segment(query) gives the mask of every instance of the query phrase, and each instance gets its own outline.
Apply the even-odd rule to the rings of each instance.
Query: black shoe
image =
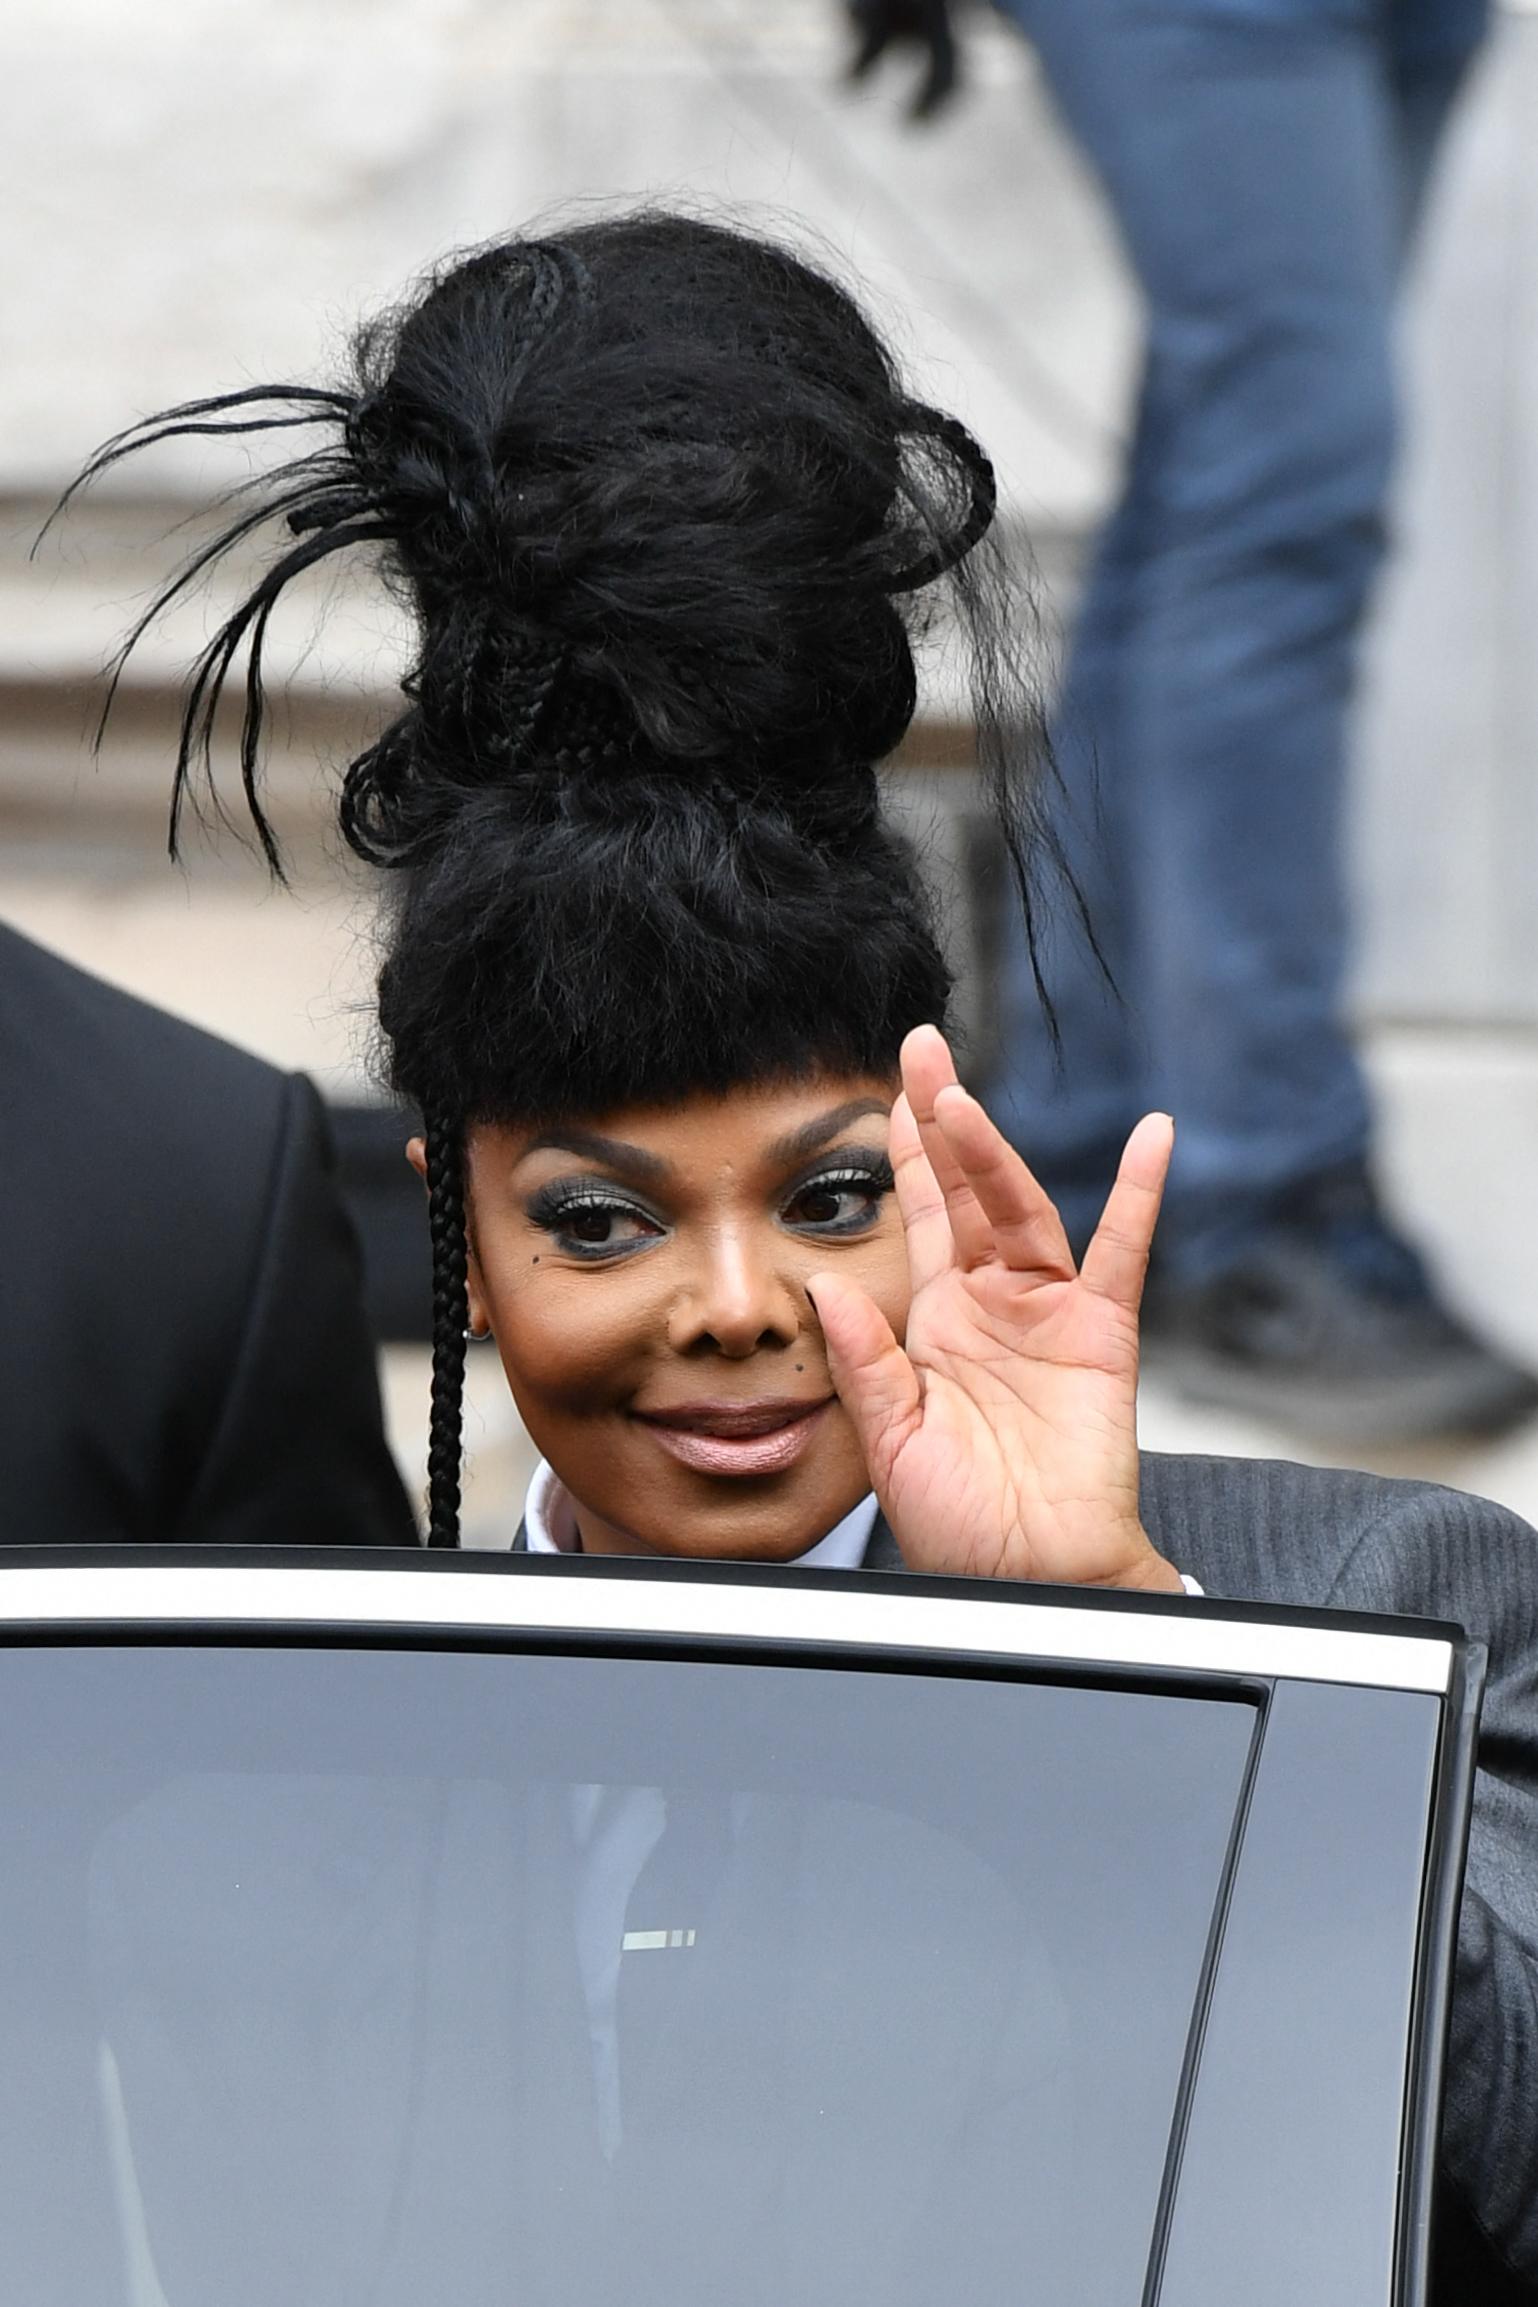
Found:
[[[1494,1435],[1538,1410],[1538,1380],[1479,1340],[1438,1301],[1420,1256],[1386,1223],[1364,1167],[1351,1163],[1304,1182],[1278,1203],[1247,1249],[1227,1268],[1199,1285],[1183,1286],[1166,1277],[1151,1290],[1145,1316],[1149,1369],[1171,1376],[1187,1398],[1281,1422],[1326,1442],[1393,1443],[1456,1435]]]

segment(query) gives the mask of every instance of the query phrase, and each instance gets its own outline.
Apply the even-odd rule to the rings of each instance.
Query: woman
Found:
[[[1012,734],[1031,724],[1007,665],[1008,605],[986,542],[995,496],[987,459],[957,422],[906,396],[888,353],[846,295],[784,250],[699,221],[644,213],[493,247],[450,267],[361,340],[348,386],[257,390],[188,405],[111,443],[93,470],[166,433],[318,426],[323,445],[280,471],[239,515],[230,542],[278,515],[294,537],[198,663],[184,724],[176,801],[207,748],[222,680],[249,645],[243,769],[258,834],[277,863],[258,793],[262,638],[285,583],[341,548],[380,547],[417,620],[406,709],[344,776],[340,820],[353,849],[387,870],[394,901],[378,992],[391,1082],[425,1117],[411,1154],[427,1182],[435,1279],[430,1544],[456,1543],[464,1336],[492,1336],[544,1465],[531,1495],[528,1543],[603,1552],[854,1563],[1176,1590],[1185,1576],[1228,1595],[1456,1616],[1493,1648],[1487,1734],[1501,1767],[1482,1776],[1462,1937],[1445,2161],[1459,2202],[1477,2209],[1483,2281],[1538,2280],[1538,2212],[1530,2185],[1538,2091],[1538,1584],[1531,1532],[1494,1507],[1421,1486],[1236,1461],[1143,1460],[1135,1440],[1138,1300],[1172,1135],[1165,1116],[1141,1122],[1081,1270],[1048,1199],[956,1077],[942,1030],[950,983],[912,853],[881,818],[875,772],[915,709],[914,643],[942,586],[970,643],[985,768],[1023,897],[1028,895],[1029,803]]]

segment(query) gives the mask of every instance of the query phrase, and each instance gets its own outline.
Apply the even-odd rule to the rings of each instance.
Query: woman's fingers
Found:
[[[1115,1182],[1080,1271],[1086,1289],[1135,1313],[1140,1305],[1151,1247],[1173,1147],[1175,1125],[1168,1114],[1154,1113],[1142,1117],[1126,1143]]]
[[[888,1465],[921,1417],[921,1392],[917,1375],[883,1314],[866,1292],[843,1276],[825,1273],[813,1277],[807,1288],[823,1331],[834,1385],[855,1426],[873,1479]]]
[[[1070,1280],[1076,1268],[1056,1207],[1021,1157],[1000,1132],[977,1099],[955,1084],[936,1093],[935,1120],[989,1229],[988,1252],[1014,1271]]]
[[[936,1027],[929,1025],[914,1029],[906,1036],[900,1053],[904,1090],[927,1161],[944,1198],[953,1242],[960,1262],[968,1268],[983,1262],[993,1253],[992,1227],[936,1119],[935,1100],[942,1090],[956,1086],[957,1075],[948,1043]]]
[[[888,1143],[898,1205],[904,1227],[911,1286],[915,1293],[955,1264],[955,1251],[946,1199],[928,1161],[906,1094],[898,1097],[891,1116]]]

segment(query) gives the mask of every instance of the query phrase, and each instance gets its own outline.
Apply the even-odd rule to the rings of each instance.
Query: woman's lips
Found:
[[[818,1402],[768,1401],[744,1405],[705,1403],[685,1405],[662,1413],[633,1413],[651,1430],[660,1445],[687,1468],[712,1475],[755,1476],[781,1472],[795,1463],[810,1446],[821,1418],[830,1405],[832,1396]]]

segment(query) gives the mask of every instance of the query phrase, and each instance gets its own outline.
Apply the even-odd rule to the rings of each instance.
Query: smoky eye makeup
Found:
[[[608,1180],[599,1177],[573,1178],[557,1178],[533,1191],[525,1203],[525,1216],[566,1254],[595,1262],[623,1256],[660,1237],[666,1229],[654,1212]]]
[[[787,1192],[780,1206],[780,1221],[794,1230],[825,1238],[857,1235],[869,1231],[879,1222],[882,1201],[894,1191],[894,1174],[886,1152],[874,1148],[842,1147],[810,1164]]]

